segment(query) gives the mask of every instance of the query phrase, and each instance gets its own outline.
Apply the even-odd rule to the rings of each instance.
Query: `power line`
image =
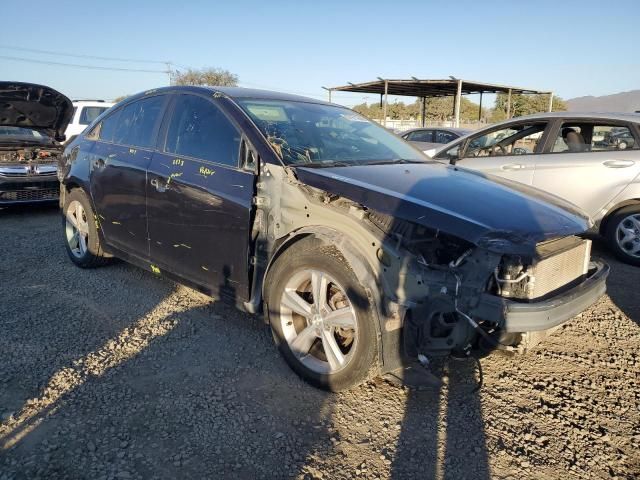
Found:
[[[53,51],[11,46],[7,45],[0,45],[0,49],[6,49],[51,55],[65,56],[77,58],[93,59],[100,60],[125,62],[144,63],[164,64],[173,63],[168,61],[152,60],[135,59],[115,57],[108,57],[89,55],[57,52]]]
[[[145,73],[159,73],[168,74],[167,70],[159,70],[137,69],[110,67],[87,65],[60,62],[40,60],[9,56],[0,55],[0,59],[34,63],[52,65],[69,67],[90,69],[99,70],[119,71]]]

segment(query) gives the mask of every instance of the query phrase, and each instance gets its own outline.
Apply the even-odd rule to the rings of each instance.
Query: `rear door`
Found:
[[[621,121],[580,119],[558,119],[554,126],[545,149],[545,154],[538,156],[533,186],[559,196],[575,204],[597,219],[605,213],[601,210],[640,174],[640,146],[634,130],[631,125]],[[619,135],[630,136],[635,140],[622,145],[611,138]]]
[[[163,130],[164,141],[161,141],[148,169],[147,200],[151,261],[159,267],[190,281],[204,287],[214,295],[223,295],[244,300],[248,299],[249,244],[252,203],[254,192],[254,173],[239,168],[239,154],[241,142],[241,131],[223,112],[215,98],[194,94],[176,94],[172,102],[171,113]]]
[[[149,255],[147,234],[146,195],[146,172],[152,157],[167,95],[156,95],[138,100],[124,106],[103,119],[96,128],[97,139],[91,153],[92,157],[90,178],[91,190],[99,223],[106,241],[110,245],[129,254],[145,259]]]
[[[543,121],[535,122],[520,122],[481,132],[471,137],[466,141],[462,157],[457,161],[458,165],[485,173],[502,177],[529,185],[533,183],[536,158],[542,149],[545,132],[548,123]],[[445,157],[450,156],[446,150],[437,157]],[[460,148],[456,145],[453,149]]]

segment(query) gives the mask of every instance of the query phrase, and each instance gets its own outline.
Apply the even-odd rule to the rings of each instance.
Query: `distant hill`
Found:
[[[567,107],[569,111],[580,112],[634,112],[640,110],[640,89],[631,91],[596,97],[592,96],[577,97],[572,99],[566,100]]]

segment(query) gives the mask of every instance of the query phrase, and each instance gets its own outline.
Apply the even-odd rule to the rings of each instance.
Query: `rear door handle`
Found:
[[[518,164],[512,163],[510,164],[506,164],[501,166],[501,169],[507,171],[524,169],[526,165],[522,164]]]
[[[603,165],[609,168],[626,168],[634,165],[636,161],[630,160],[608,160],[603,162]]]
[[[165,192],[167,188],[166,184],[161,183],[158,178],[152,178],[150,182],[153,187],[159,192],[161,193]]]

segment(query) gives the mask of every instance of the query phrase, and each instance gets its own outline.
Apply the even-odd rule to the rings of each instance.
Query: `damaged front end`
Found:
[[[297,168],[295,182],[305,193],[305,200],[284,206],[285,217],[294,218],[294,211],[304,206],[305,218],[291,222],[293,228],[311,216],[318,222],[321,211],[329,216],[319,223],[330,224],[354,239],[352,248],[360,250],[368,260],[374,276],[370,284],[379,311],[383,373],[400,368],[419,358],[452,355],[458,356],[483,355],[492,350],[524,351],[537,343],[543,335],[588,307],[604,293],[608,266],[590,259],[591,242],[574,235],[587,229],[589,220],[567,209],[545,203],[546,199],[526,197],[511,189],[475,182],[463,193],[468,196],[479,195],[476,203],[465,200],[458,211],[446,210],[437,203],[432,189],[413,189],[410,196],[379,188],[353,174],[356,167],[319,172]],[[480,202],[491,203],[501,194],[500,202],[526,205],[517,216],[491,212]],[[388,169],[380,172],[386,186],[393,183],[397,170]],[[464,174],[447,169],[445,173],[455,175],[447,186],[454,187]],[[401,176],[426,167],[402,165]],[[440,178],[433,184],[440,190],[447,180]]]

